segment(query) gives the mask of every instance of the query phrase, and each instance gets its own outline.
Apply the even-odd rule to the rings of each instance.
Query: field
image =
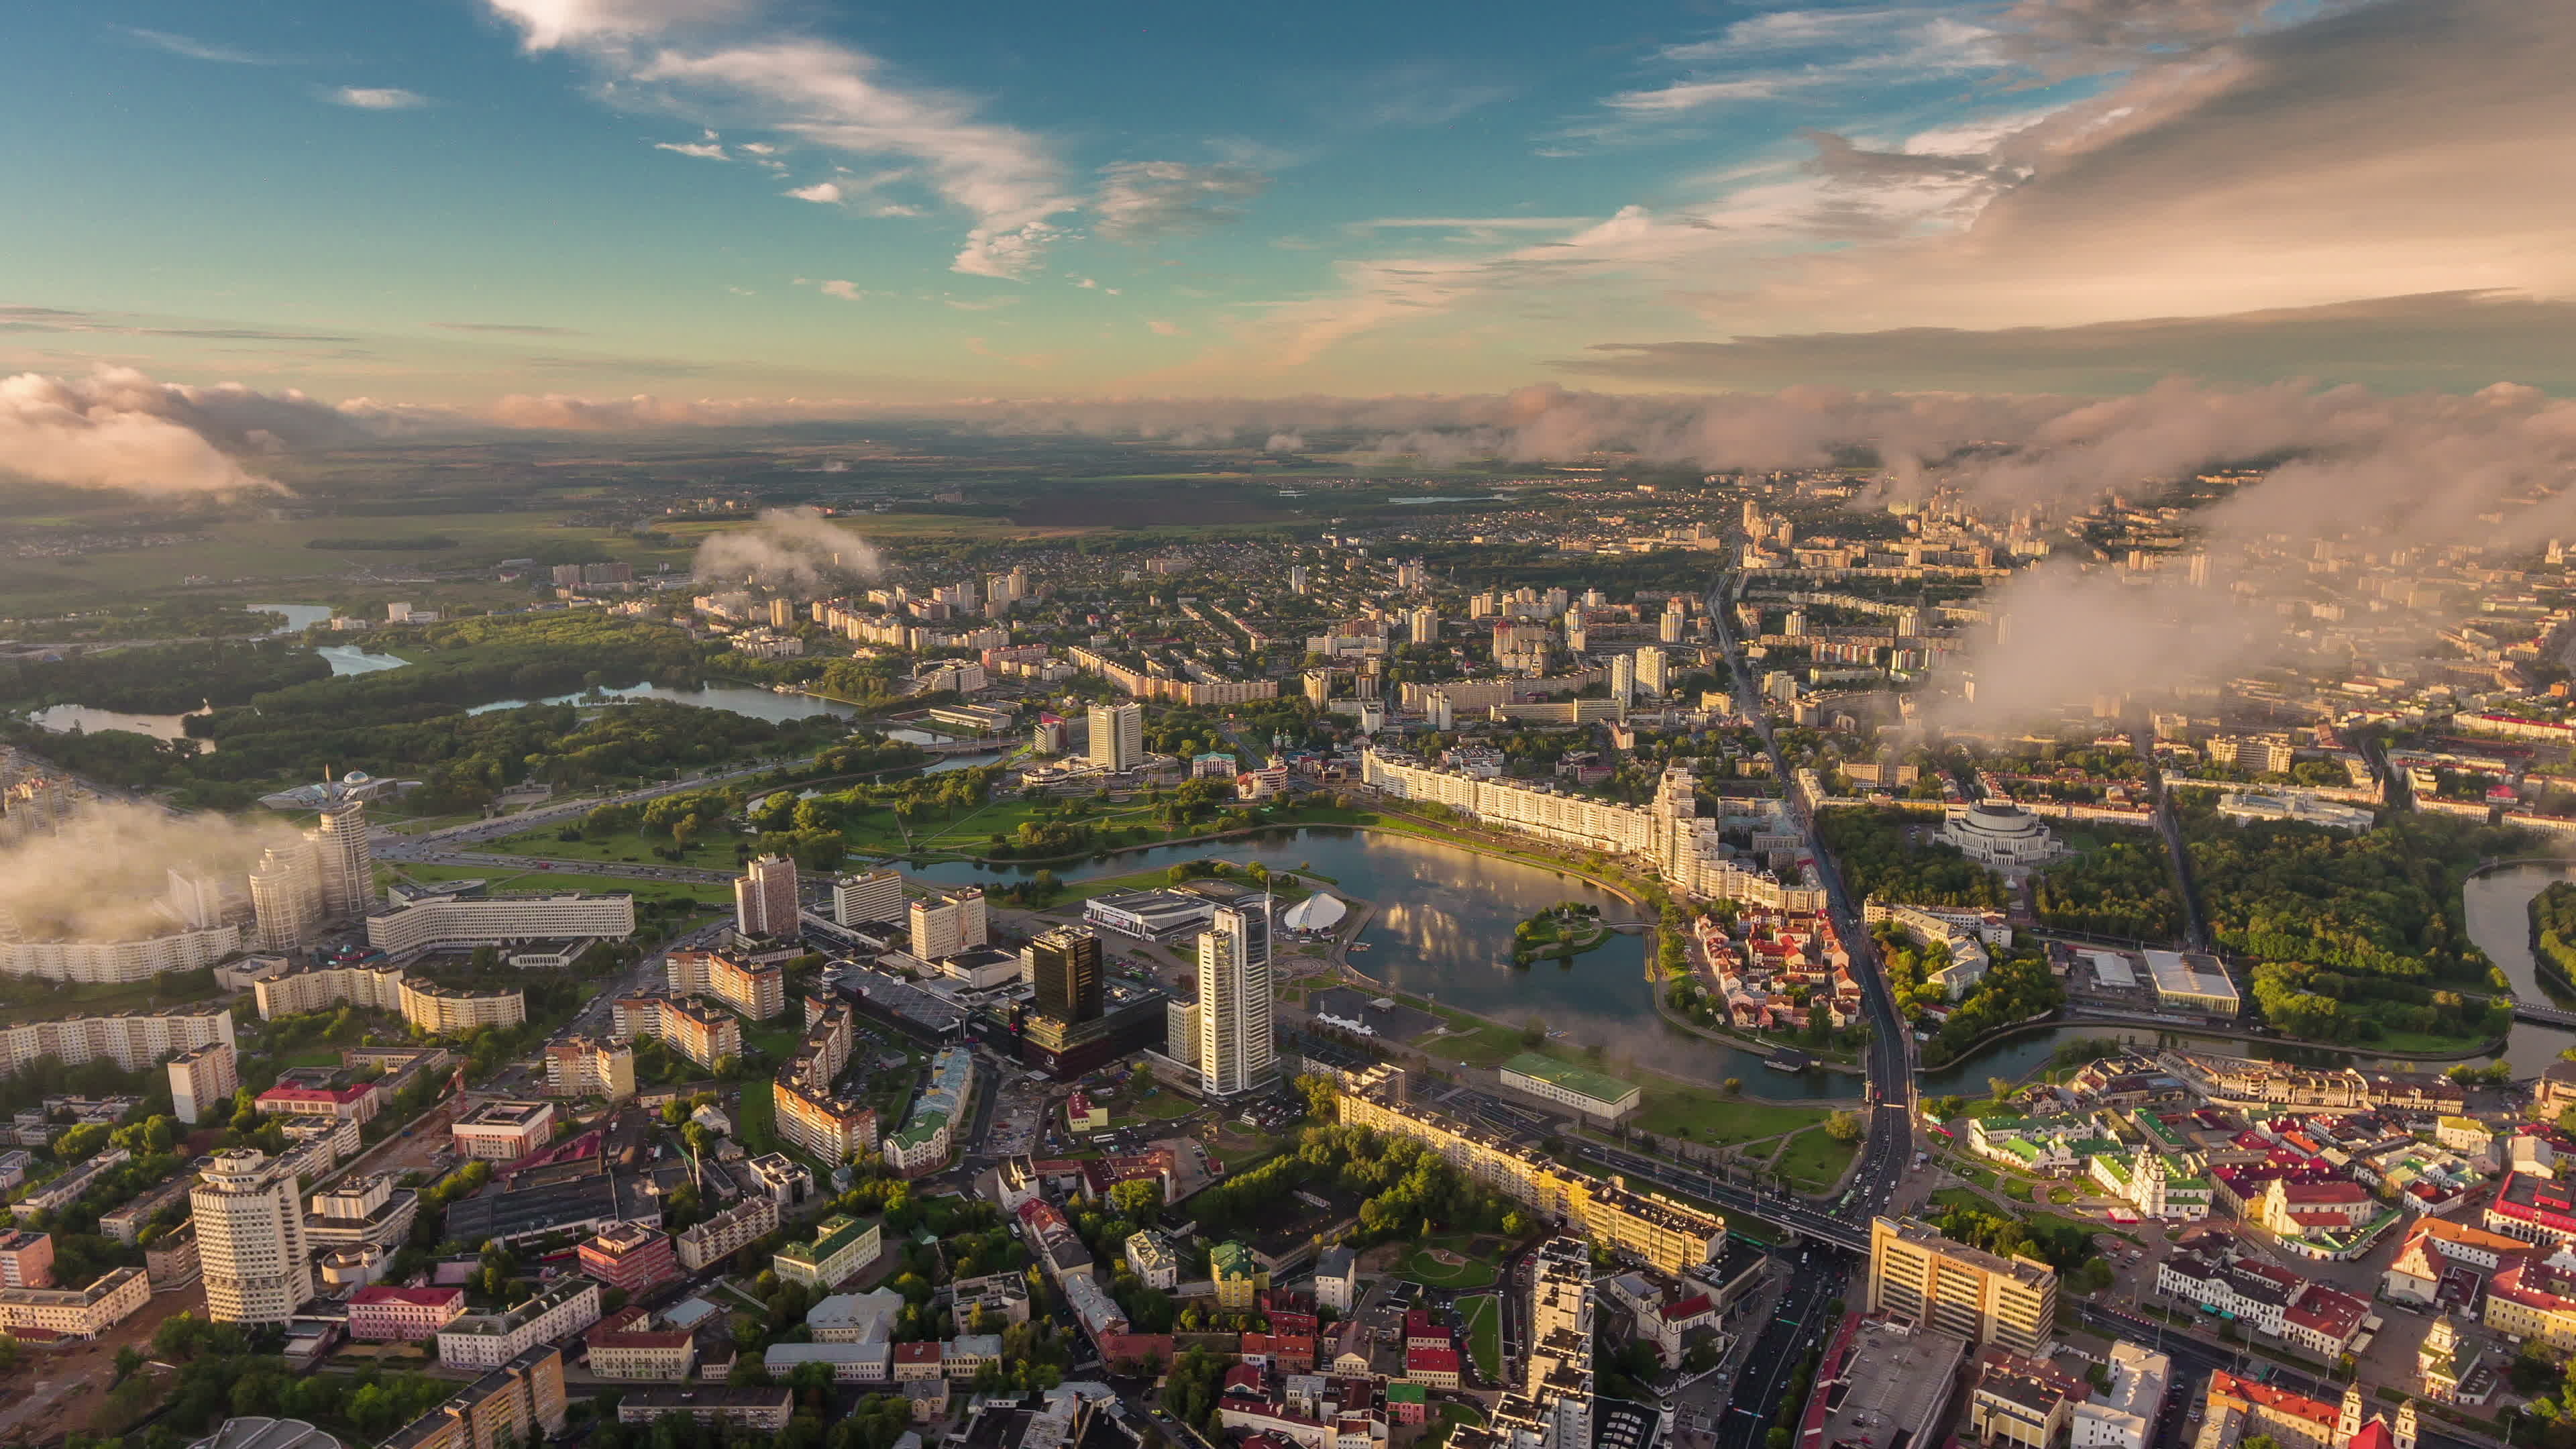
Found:
[[[776,1132],[772,1082],[764,1079],[753,1079],[743,1083],[735,1124],[738,1137],[747,1151],[758,1152],[777,1150],[779,1143]]]
[[[1465,1332],[1472,1358],[1481,1377],[1489,1383],[1499,1382],[1501,1370],[1500,1310],[1497,1300],[1492,1295],[1478,1295],[1461,1301]]]
[[[1829,1115],[1828,1109],[1771,1105],[1730,1098],[1718,1089],[1690,1086],[1657,1077],[1641,1081],[1641,1106],[1630,1125],[1659,1135],[1681,1137],[1712,1145],[1729,1145],[1819,1126]]]
[[[1399,1276],[1431,1287],[1480,1288],[1491,1286],[1497,1279],[1491,1263],[1479,1259],[1475,1245],[1478,1240],[1464,1234],[1440,1234],[1407,1256]],[[1455,1257],[1460,1261],[1446,1262],[1436,1255]]]

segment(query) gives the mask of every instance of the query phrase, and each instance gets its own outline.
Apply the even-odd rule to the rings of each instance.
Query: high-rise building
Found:
[[[1089,735],[1087,759],[1113,773],[1134,769],[1144,761],[1143,708],[1138,703],[1115,705],[1094,705],[1088,711]]]
[[[1440,620],[1437,612],[1432,606],[1424,605],[1411,609],[1408,618],[1408,630],[1409,642],[1415,645],[1429,645],[1438,642],[1440,631]]]
[[[229,1041],[213,1041],[190,1049],[169,1061],[167,1068],[173,1096],[173,1114],[181,1123],[191,1125],[230,1113],[232,1096],[240,1084],[235,1046]]]
[[[1947,1239],[1922,1222],[1874,1218],[1867,1309],[2028,1357],[2040,1357],[2053,1334],[2058,1276],[2051,1266],[2027,1257],[2005,1258]]]
[[[1668,691],[1670,679],[1670,655],[1660,647],[1649,646],[1636,652],[1635,675],[1638,688],[1649,694],[1660,697]]]
[[[293,1169],[282,1159],[272,1160],[264,1152],[248,1148],[218,1151],[190,1193],[210,1320],[218,1322],[285,1323],[315,1293],[304,1228],[304,1208]]]
[[[890,869],[880,869],[842,878],[834,887],[834,918],[844,926],[866,923],[890,923],[904,920],[906,912],[901,875]]]
[[[751,860],[747,874],[735,882],[738,928],[742,934],[757,937],[795,937],[800,929],[797,868],[792,860],[771,854]]]
[[[1674,644],[1682,642],[1689,617],[1685,609],[1669,606],[1659,618],[1659,641],[1666,644]],[[1673,603],[1680,603],[1677,597]]]
[[[1104,1000],[1102,945],[1097,935],[1088,928],[1061,925],[1034,938],[1028,949],[1037,1010],[1067,1023],[1090,1021],[1102,1015]]]
[[[1610,676],[1608,685],[1610,697],[1624,705],[1634,701],[1635,693],[1634,660],[1629,654],[1617,654],[1610,659]]]
[[[1276,1083],[1278,1072],[1272,1023],[1271,944],[1272,922],[1266,900],[1216,908],[1209,928],[1198,937],[1199,1061],[1202,1091],[1221,1099],[1266,1088]]]
[[[211,929],[221,924],[224,913],[224,902],[221,891],[211,877],[173,867],[166,870],[169,907],[181,925],[191,930]]]
[[[328,919],[363,920],[374,901],[374,865],[363,801],[344,798],[322,809],[315,829],[306,833],[317,863],[322,914]]]
[[[290,952],[306,949],[318,941],[324,911],[320,874],[310,841],[301,841],[267,850],[249,877],[258,944],[263,951]]]
[[[949,893],[931,895],[913,900],[908,908],[912,955],[924,961],[936,961],[988,943],[984,892],[979,887],[965,887]]]

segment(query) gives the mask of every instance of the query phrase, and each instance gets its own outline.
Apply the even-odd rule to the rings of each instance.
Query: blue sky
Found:
[[[1620,387],[2130,387],[2168,370],[2246,380],[2305,374],[2462,389],[2548,369],[2576,254],[2563,148],[2573,26],[2562,8],[2466,0],[2005,0],[1984,4],[851,5],[754,0],[431,0],[213,5],[111,2],[23,12],[0,54],[0,114],[19,143],[0,155],[13,218],[0,248],[0,366],[62,375],[116,363],[168,378],[477,409],[528,396],[908,400],[979,396],[1462,392],[1547,380]]]

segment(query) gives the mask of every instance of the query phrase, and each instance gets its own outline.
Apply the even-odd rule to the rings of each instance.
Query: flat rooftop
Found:
[[[1818,1446],[1867,1442],[1885,1449],[1916,1449],[1920,1441],[1904,1441],[1898,1437],[1924,1428],[1949,1397],[1970,1347],[1964,1337],[1867,1320],[1854,1333],[1849,1356],[1836,1382],[1824,1386],[1829,1410]]]
[[[1595,1100],[1605,1102],[1617,1102],[1639,1092],[1636,1084],[1585,1067],[1532,1052],[1522,1052],[1502,1064],[1501,1070],[1549,1082]]]

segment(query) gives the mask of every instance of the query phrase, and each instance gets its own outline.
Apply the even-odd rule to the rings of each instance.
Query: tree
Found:
[[[1851,1110],[1840,1110],[1832,1113],[1824,1124],[1826,1133],[1837,1142],[1848,1144],[1860,1141],[1866,1133],[1866,1127],[1859,1113]]]
[[[115,1356],[112,1382],[121,1383],[138,1371],[146,1361],[146,1356],[137,1348],[129,1344],[119,1348]]]
[[[1741,1094],[1743,1084],[1741,1078],[1729,1077],[1723,1081],[1723,1090],[1729,1097]]]
[[[1526,1020],[1521,1036],[1524,1045],[1534,1048],[1543,1043],[1546,1038],[1548,1028],[1543,1018],[1534,1015]]]

